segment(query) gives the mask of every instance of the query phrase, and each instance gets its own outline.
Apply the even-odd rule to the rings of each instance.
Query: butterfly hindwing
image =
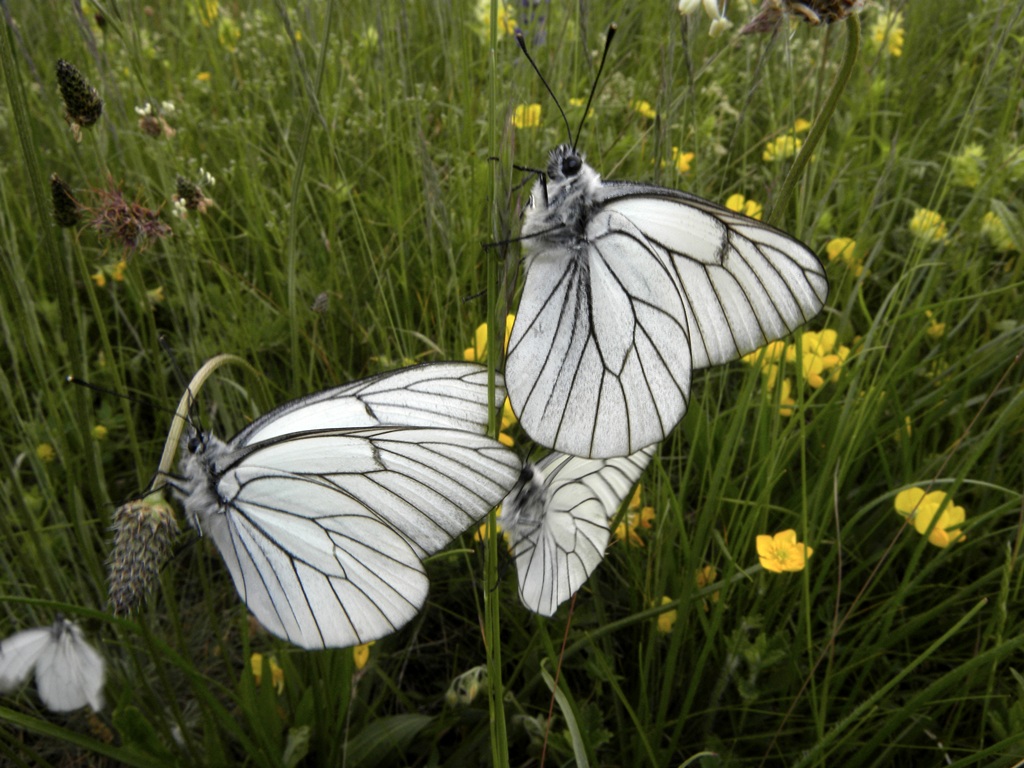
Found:
[[[610,538],[609,523],[649,463],[655,447],[649,447],[631,456],[597,460],[552,453],[535,464],[528,464],[515,487],[503,503],[502,525],[509,537],[517,568],[520,598],[525,606],[538,614],[550,616],[583,585],[602,560]]]

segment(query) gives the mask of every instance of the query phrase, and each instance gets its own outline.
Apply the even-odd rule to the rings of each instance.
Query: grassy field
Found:
[[[0,637],[52,622],[58,610],[77,622],[109,661],[103,712],[48,713],[29,684],[0,698],[0,754],[7,765],[537,765],[546,742],[546,765],[1009,766],[1024,762],[1024,265],[1024,26],[1018,1],[880,2],[833,26],[784,22],[776,35],[737,35],[754,11],[743,1],[728,4],[733,27],[712,38],[703,11],[681,17],[673,3],[514,4],[490,20],[491,4],[247,3],[42,2],[6,4],[0,110],[0,236],[2,314],[0,556]],[[532,178],[511,166],[542,167],[566,127],[508,30],[514,19],[576,129],[610,22],[620,28],[579,145],[603,177],[646,181],[757,209],[822,255],[832,287],[825,310],[807,327],[760,357],[697,373],[689,412],[646,471],[638,497],[654,522],[627,526],[573,606],[543,620],[519,605],[512,563],[467,535],[429,562],[431,601],[412,624],[369,648],[365,666],[350,649],[302,652],[250,623],[217,551],[187,527],[141,610],[116,619],[109,610],[107,572],[114,509],[148,487],[186,378],[213,354],[234,353],[253,366],[221,369],[198,397],[202,423],[225,438],[284,400],[414,361],[462,359],[481,322],[496,328],[513,308],[519,248],[513,241]],[[851,77],[790,199],[778,206],[783,181],[827,98],[857,22],[863,34]],[[58,58],[72,63],[104,100],[100,119],[65,114],[56,76]],[[814,553],[775,543],[788,560],[758,556],[757,537],[791,529]],[[75,201],[63,228],[54,224],[50,174],[60,175]],[[65,384],[69,374],[132,399]],[[525,456],[530,441],[515,425],[507,432]]]

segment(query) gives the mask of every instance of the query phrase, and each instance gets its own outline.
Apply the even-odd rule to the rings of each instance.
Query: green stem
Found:
[[[492,764],[495,768],[507,768],[509,761],[501,663],[499,590],[491,587],[498,584],[498,540],[496,511],[492,510],[488,517],[484,583],[484,621],[485,647],[488,682],[487,688],[490,719],[489,729]],[[487,257],[486,262],[486,282],[488,298],[488,366],[491,379],[504,345],[505,317],[497,317],[498,297],[502,291],[496,286],[497,276],[495,259]],[[497,0],[491,0],[490,31],[489,155],[493,157],[498,155],[498,83],[496,57],[497,41]],[[499,199],[497,163],[489,163],[493,200]],[[491,434],[497,436],[500,427],[493,402],[491,412]],[[492,231],[497,231],[497,219],[492,225]],[[492,217],[497,217],[497,212],[492,205]]]
[[[817,146],[820,142],[834,113],[840,97],[844,91],[853,71],[860,47],[861,31],[859,19],[856,14],[851,14],[846,20],[847,34],[847,43],[840,69],[821,111],[816,118],[806,140],[788,172],[774,206],[767,219],[767,223],[778,227],[779,221],[787,207],[796,185]]]

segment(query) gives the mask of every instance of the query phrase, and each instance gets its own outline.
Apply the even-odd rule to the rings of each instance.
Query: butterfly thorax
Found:
[[[200,523],[208,518],[210,511],[221,508],[225,502],[217,492],[217,483],[219,476],[218,465],[229,449],[224,442],[209,433],[193,432],[182,437],[182,456],[180,467],[182,482],[173,486],[175,493],[185,508],[186,515],[190,523],[198,530],[202,531]]]
[[[535,464],[527,463],[522,469],[519,480],[504,503],[501,520],[503,527],[509,530],[519,529],[521,533],[526,534],[541,523],[548,500],[544,474]]]
[[[531,250],[538,251],[549,245],[562,246],[583,245],[586,240],[586,231],[593,208],[596,193],[601,185],[600,177],[571,145],[561,144],[550,153],[546,179],[537,179],[531,194],[531,203],[525,214],[522,232],[522,237]]]

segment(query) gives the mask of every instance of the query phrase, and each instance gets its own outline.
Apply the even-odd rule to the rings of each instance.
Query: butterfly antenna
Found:
[[[533,68],[553,100],[564,121],[569,141],[572,142],[572,131],[566,115],[556,96],[537,65],[529,53],[526,46],[524,36],[521,29],[517,28],[515,32],[515,37],[518,44],[527,59]]]
[[[575,138],[572,142],[573,149],[576,148],[585,121],[596,93],[597,86],[604,68],[610,46],[617,30],[617,24],[611,23],[608,29],[604,48],[598,71],[593,83]]]

